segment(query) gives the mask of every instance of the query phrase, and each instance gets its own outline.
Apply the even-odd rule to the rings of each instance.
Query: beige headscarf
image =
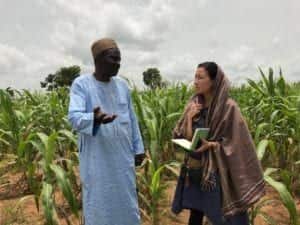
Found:
[[[202,156],[204,173],[203,182],[209,182],[210,173],[217,169],[220,175],[222,194],[222,209],[225,216],[232,215],[246,210],[262,196],[265,194],[265,184],[261,165],[257,157],[255,147],[247,125],[236,102],[229,98],[229,81],[219,66],[218,71],[215,79],[213,83],[213,97],[208,109],[208,113],[206,119],[206,127],[210,128],[208,140],[217,141],[217,145],[214,149],[210,149]],[[187,114],[190,109],[191,103],[198,97],[195,94],[189,101],[181,118],[178,122],[173,132],[173,137],[186,137],[187,121]]]
[[[97,55],[101,54],[104,51],[108,49],[114,48],[118,48],[117,44],[114,39],[108,38],[103,38],[101,39],[96,41],[92,44],[91,49],[94,60],[95,59]]]

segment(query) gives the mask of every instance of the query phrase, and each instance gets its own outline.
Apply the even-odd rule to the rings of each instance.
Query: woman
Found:
[[[195,129],[201,127],[206,127],[210,128],[207,140],[202,139],[194,153],[186,154],[185,163],[185,167],[187,172],[184,178],[184,185],[179,187],[179,182],[176,190],[172,209],[174,213],[179,213],[182,208],[190,209],[190,214],[189,225],[201,225],[204,215],[211,221],[213,225],[249,225],[247,209],[261,198],[265,192],[265,185],[261,166],[256,155],[255,147],[248,128],[236,102],[228,97],[229,91],[229,81],[219,66],[213,62],[206,62],[198,65],[195,76],[194,84],[196,93],[189,101],[181,118],[178,122],[173,133],[174,138],[185,138],[191,140]]]

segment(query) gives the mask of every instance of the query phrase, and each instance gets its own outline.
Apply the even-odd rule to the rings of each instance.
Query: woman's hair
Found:
[[[207,71],[209,76],[211,80],[214,80],[215,79],[217,75],[218,65],[214,62],[202,62],[204,63],[200,63],[198,66],[198,68],[202,67]]]

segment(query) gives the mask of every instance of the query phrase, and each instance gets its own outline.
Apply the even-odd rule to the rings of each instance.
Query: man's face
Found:
[[[121,54],[118,48],[112,48],[107,50],[106,50],[96,57],[95,62],[96,67],[100,68],[104,75],[108,77],[111,77],[117,75],[118,71],[119,71],[121,58]]]

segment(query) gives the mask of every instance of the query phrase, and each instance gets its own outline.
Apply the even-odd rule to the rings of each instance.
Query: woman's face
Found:
[[[194,80],[194,84],[195,90],[197,94],[206,94],[211,92],[211,89],[213,82],[210,78],[208,72],[202,67],[198,67],[196,71]]]

